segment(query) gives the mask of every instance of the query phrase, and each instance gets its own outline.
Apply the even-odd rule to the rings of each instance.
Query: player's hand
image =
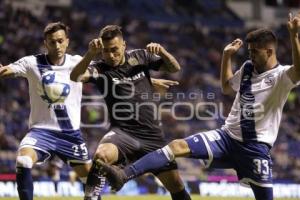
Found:
[[[89,50],[88,48],[89,53],[92,53],[90,54],[95,55],[101,52],[103,44],[102,46],[102,42],[101,39],[97,38],[95,40],[94,38],[91,42],[90,40],[89,46]]]
[[[292,13],[289,13],[289,18],[287,24],[288,32],[289,30],[290,34],[297,34],[298,32],[299,27],[300,29],[300,11],[297,15],[293,16]]]
[[[161,90],[165,90],[171,87],[172,86],[177,85],[180,83],[177,81],[163,79],[159,79],[151,78],[152,86],[153,84],[154,89],[159,91]]]
[[[232,42],[226,46],[225,45],[224,52],[225,53],[229,55],[231,55],[235,53],[236,53],[243,44],[242,40],[238,38],[239,39],[236,39]]]
[[[164,46],[163,48],[160,44],[156,43],[149,43],[146,47],[146,49],[149,53],[154,54],[160,55],[164,53],[165,51]]]

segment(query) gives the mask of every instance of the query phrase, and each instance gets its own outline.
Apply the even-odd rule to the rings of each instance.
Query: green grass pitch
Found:
[[[142,196],[122,196],[110,195],[106,195],[101,199],[106,200],[170,200],[170,197],[168,196],[148,195]],[[198,195],[193,195],[192,198],[192,200],[254,200],[251,198],[238,198],[230,197],[226,198],[218,197],[201,197]],[[39,197],[35,197],[34,200],[83,200],[83,198],[81,197],[49,197],[45,198]],[[18,200],[18,198],[8,198],[0,197],[1,200]],[[279,199],[274,199],[277,200],[295,200],[297,199],[277,198]]]

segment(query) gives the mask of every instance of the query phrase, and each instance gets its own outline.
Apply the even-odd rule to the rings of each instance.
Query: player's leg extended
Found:
[[[141,175],[147,172],[157,171],[157,170],[166,166],[170,164],[174,161],[176,157],[191,157],[195,158],[208,159],[208,154],[203,141],[200,136],[196,135],[189,137],[185,139],[178,139],[174,140],[164,147],[148,154],[143,157],[131,165],[125,168],[124,170],[128,178],[131,179]]]
[[[179,175],[178,170],[168,170],[170,171],[166,171],[159,174],[157,176],[166,188],[170,193],[172,198],[172,200],[191,200],[191,198],[187,191],[186,192],[185,187],[182,180]]]
[[[187,143],[184,139],[180,139],[172,141],[169,145],[148,154],[147,154],[138,160],[133,163],[132,165],[126,166],[124,170],[119,169],[118,167],[109,165],[103,162],[99,162],[97,163],[102,171],[106,173],[105,177],[106,176],[109,182],[113,189],[117,191],[121,189],[124,184],[129,180],[141,175],[147,172],[151,172],[158,171],[162,168],[171,165],[176,157],[181,157],[186,156],[190,154],[190,150]]]
[[[17,187],[20,200],[32,200],[33,198],[33,182],[31,172],[33,165],[37,162],[38,158],[37,152],[32,148],[28,147],[23,148],[19,149],[18,154],[16,160],[16,173]]]
[[[118,158],[118,154],[119,154],[117,146],[111,143],[104,143],[99,145],[94,156],[93,162],[87,178],[85,190],[85,199],[89,199],[90,197],[94,196],[93,193],[99,189],[104,186],[105,182],[105,177],[104,177],[100,175],[101,173],[98,168],[96,164],[96,161],[100,159],[101,160],[106,163],[111,164],[117,162]]]
[[[162,148],[147,154],[132,164],[128,166],[123,170],[120,169],[113,166],[110,166],[104,163],[100,163],[99,165],[102,169],[102,171],[106,172],[106,176],[112,187],[116,190],[120,190],[126,181],[130,180],[147,172],[156,172],[163,168],[168,166],[172,164],[176,157],[187,157],[203,159],[208,159],[208,163],[212,162],[213,158],[213,153],[210,147],[210,145],[205,134],[218,135],[219,133],[213,130],[212,132],[200,134],[196,134],[184,139],[180,139],[174,140],[166,146]],[[222,149],[215,149],[220,151],[219,156],[223,157]]]

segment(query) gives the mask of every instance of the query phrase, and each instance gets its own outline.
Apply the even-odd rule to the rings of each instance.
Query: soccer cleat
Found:
[[[97,164],[101,172],[101,175],[105,176],[108,182],[112,189],[112,190],[116,192],[120,190],[127,181],[127,177],[124,171],[118,167],[116,166],[107,164],[100,160],[96,160],[96,164]]]

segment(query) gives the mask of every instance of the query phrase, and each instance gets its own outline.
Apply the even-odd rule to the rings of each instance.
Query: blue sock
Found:
[[[271,187],[262,187],[252,184],[250,184],[251,187],[254,193],[255,199],[258,200],[273,200],[273,188]]]
[[[172,161],[163,149],[159,149],[146,155],[124,169],[125,173],[126,174],[128,179],[132,179],[143,174],[147,172],[151,172],[152,171],[157,170],[168,165]]]
[[[29,168],[17,167],[17,172],[16,176],[17,184],[17,188],[20,200],[33,200],[33,181],[31,173],[31,168]]]
[[[175,193],[171,193],[172,200],[191,200],[191,197],[190,196],[184,188],[182,191]]]

